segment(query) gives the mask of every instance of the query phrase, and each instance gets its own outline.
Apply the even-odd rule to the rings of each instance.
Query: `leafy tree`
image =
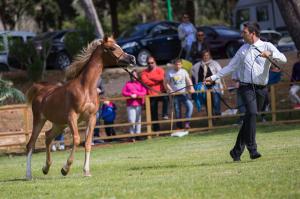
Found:
[[[22,16],[30,13],[33,12],[34,6],[34,0],[1,0],[0,3],[0,18],[3,24],[4,29],[6,30],[10,30],[15,29],[15,26],[17,22]]]
[[[300,36],[299,38],[300,32],[300,1],[298,0],[276,0],[281,13],[286,24],[288,30],[292,38],[295,43],[298,50],[300,50]]]
[[[25,97],[23,93],[19,90],[15,88],[13,88],[13,83],[10,81],[3,80],[0,76],[0,105],[3,105],[8,103],[9,102],[25,102]]]
[[[43,80],[45,71],[46,69],[46,59],[48,56],[50,51],[51,45],[52,44],[48,41],[44,41],[44,43],[35,44],[33,41],[29,41],[26,43],[24,43],[20,41],[15,41],[14,43],[10,44],[9,61],[12,60],[16,60],[16,61],[21,67],[22,68],[26,69],[28,76],[29,80],[36,81]]]

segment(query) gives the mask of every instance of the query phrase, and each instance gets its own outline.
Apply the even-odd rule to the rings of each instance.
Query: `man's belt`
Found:
[[[267,86],[265,85],[260,85],[249,83],[240,82],[240,86],[249,87],[254,87],[256,89],[263,89]]]

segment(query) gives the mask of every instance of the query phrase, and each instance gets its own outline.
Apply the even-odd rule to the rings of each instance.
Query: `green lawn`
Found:
[[[242,157],[242,161],[238,163],[233,163],[229,155],[229,151],[233,145],[236,137],[237,129],[217,130],[208,134],[195,134],[180,138],[165,137],[129,144],[115,144],[102,148],[93,148],[91,164],[92,177],[88,178],[83,177],[82,169],[84,157],[83,148],[79,149],[76,154],[74,163],[69,175],[65,177],[61,176],[60,171],[61,167],[65,162],[68,155],[67,152],[53,152],[53,164],[48,175],[44,176],[41,171],[45,158],[45,152],[33,154],[32,166],[34,179],[30,181],[24,181],[26,162],[25,156],[16,156],[12,157],[4,156],[0,157],[0,198],[93,198],[123,199],[144,198],[174,199],[181,198],[187,199],[196,198],[277,198],[300,198],[300,125],[287,125],[283,126],[259,126],[257,135],[258,149],[263,154],[262,158],[255,160],[250,160],[247,150]]]

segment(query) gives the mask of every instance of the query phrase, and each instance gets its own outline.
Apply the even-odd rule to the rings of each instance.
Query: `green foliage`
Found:
[[[31,40],[26,43],[22,43],[24,42],[17,40],[10,44],[9,60],[12,60],[13,64],[18,64],[20,68],[26,69],[27,70],[28,78],[33,81],[38,81],[43,79],[43,75],[46,68],[46,59],[50,49],[51,44],[48,41],[44,43],[40,44],[41,51],[39,52],[36,47],[34,43]]]
[[[81,51],[83,47],[86,47],[88,43],[89,43],[95,39],[94,28],[91,23],[86,20],[86,18],[81,17],[77,17],[72,25],[70,24],[65,24],[65,28],[72,28],[76,30],[75,32],[68,33],[64,39],[64,42],[68,53],[72,56],[76,55],[77,54]]]
[[[52,153],[53,163],[47,176],[43,175],[41,169],[45,162],[45,152],[33,154],[32,165],[33,181],[24,181],[26,166],[25,156],[0,156],[0,180],[1,194],[5,197],[12,198],[98,198],[145,199],[149,198],[162,199],[180,199],[221,198],[225,199],[240,198],[250,199],[257,198],[271,199],[278,198],[299,198],[300,176],[299,166],[300,162],[299,156],[300,150],[300,125],[283,125],[277,126],[271,125],[258,128],[257,138],[259,149],[263,156],[257,160],[250,160],[247,150],[243,155],[241,163],[233,163],[228,153],[234,143],[238,129],[221,129],[202,135],[191,135],[181,138],[164,137],[141,142],[126,144],[110,144],[103,147],[93,147],[91,155],[91,171],[93,176],[89,178],[82,176],[82,169],[84,158],[84,149],[82,148],[76,151],[76,161],[74,161],[69,175],[63,178],[60,173],[61,166],[65,164],[67,156],[67,151]]]
[[[19,90],[15,88],[13,88],[13,84],[11,81],[7,81],[0,78],[0,105],[2,105],[13,102],[17,103],[20,102],[25,102],[25,97],[23,93]]]

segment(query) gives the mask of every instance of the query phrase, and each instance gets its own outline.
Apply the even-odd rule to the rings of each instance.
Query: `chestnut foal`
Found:
[[[80,144],[80,138],[77,125],[78,121],[86,121],[87,125],[85,144],[85,149],[84,176],[91,176],[89,164],[92,138],[96,120],[96,113],[99,105],[99,101],[97,91],[97,82],[102,72],[103,67],[107,66],[118,65],[123,66],[135,64],[135,57],[126,53],[118,46],[112,37],[106,37],[102,40],[96,40],[90,43],[67,69],[66,74],[67,81],[64,85],[44,83],[36,83],[28,90],[27,95],[28,103],[31,103],[33,116],[33,128],[31,136],[27,146],[27,160],[26,179],[32,179],[31,164],[32,153],[37,139],[46,121],[52,122],[52,128],[45,133],[46,139],[46,162],[42,170],[44,174],[47,174],[51,165],[50,146],[53,139],[58,135],[63,132],[64,128],[68,125],[73,137],[73,144],[71,152],[66,163],[61,170],[62,175],[67,175],[73,162],[75,149]]]

